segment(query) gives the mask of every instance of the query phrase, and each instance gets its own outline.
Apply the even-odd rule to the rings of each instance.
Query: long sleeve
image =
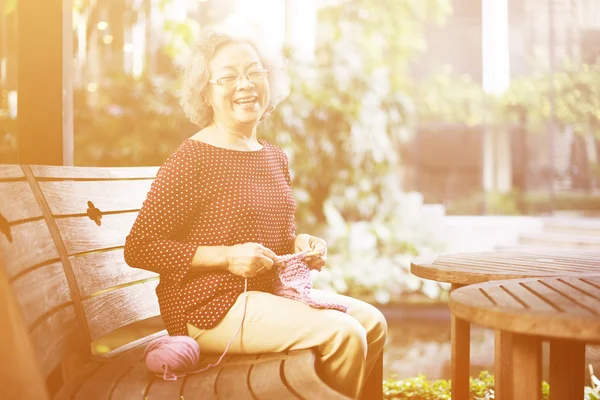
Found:
[[[144,269],[159,273],[162,281],[168,280],[172,283],[179,283],[189,270],[198,245],[182,242],[185,231],[192,222],[200,207],[199,190],[200,183],[197,162],[184,148],[180,148],[161,166],[134,224],[130,233],[127,237],[124,251],[125,261],[132,267]]]
[[[288,228],[288,239],[287,237],[288,242],[287,246],[290,254],[294,253],[295,249],[294,242],[295,244],[295,218],[292,218],[289,223]],[[282,150],[283,159],[284,163],[283,164],[286,182],[292,191],[293,195],[293,190],[289,168],[289,162],[286,155]]]

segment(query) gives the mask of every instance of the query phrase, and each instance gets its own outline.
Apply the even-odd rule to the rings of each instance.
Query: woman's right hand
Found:
[[[271,269],[275,263],[279,262],[279,257],[271,250],[258,243],[248,243],[233,245],[228,248],[227,261],[227,268],[230,273],[246,278],[252,278]]]

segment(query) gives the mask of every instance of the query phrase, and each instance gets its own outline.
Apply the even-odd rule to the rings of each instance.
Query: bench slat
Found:
[[[265,362],[254,365],[251,372],[249,382],[251,388],[256,397],[262,400],[278,400],[282,398],[291,399],[299,399],[287,387],[281,379],[280,371],[283,361],[281,354],[263,354],[258,358],[265,361]],[[282,397],[282,393],[286,393],[286,397]]]
[[[111,399],[135,399],[137,394],[142,398],[152,380],[152,374],[148,372],[143,362],[143,354],[147,340],[155,335],[150,336],[130,343],[122,348],[123,351],[112,357],[94,356],[92,360],[101,364],[94,375],[88,378],[91,382],[84,381],[81,393],[78,393],[78,397],[85,399],[85,395],[95,392],[89,390],[97,386],[109,386],[113,392],[110,396]],[[111,372],[111,370],[117,367],[115,372]]]
[[[122,214],[104,215],[102,218],[101,226],[97,226],[94,221],[86,217],[81,217],[61,218],[56,220],[57,225],[62,236],[69,256],[70,255],[79,254],[94,251],[124,246],[126,237],[129,233],[137,215],[137,212],[131,212]]]
[[[216,390],[218,397],[226,399],[254,400],[251,390],[248,386],[248,378],[252,365],[225,365],[222,370],[217,379],[216,386]],[[236,361],[256,360],[257,356],[255,355],[251,355],[247,356],[236,356]]]
[[[99,363],[89,363],[80,368],[77,374],[69,378],[56,395],[54,400],[72,400],[75,394],[79,389],[102,365]]]
[[[121,399],[143,399],[145,394],[152,379],[152,375],[143,363],[138,363],[125,374],[117,384],[112,395],[112,399],[118,400]]]
[[[15,182],[0,182],[0,214],[10,223],[22,220],[34,218],[41,218],[43,214],[35,198],[27,181],[19,181]]]
[[[110,358],[119,356],[119,361],[127,363],[141,361],[143,357],[144,348],[148,342],[161,337],[167,335],[167,330],[163,330],[131,342],[125,345],[115,349],[110,352],[103,355],[103,357],[108,357]]]
[[[11,226],[12,243],[9,242],[5,236],[0,234],[0,254],[3,259],[8,278],[11,279],[23,271],[34,266],[57,261],[59,256],[47,226],[43,220],[38,220]]]
[[[284,363],[283,373],[287,382],[296,394],[307,400],[316,399],[329,399],[334,400],[348,398],[334,390],[325,384],[316,373],[315,368],[315,354],[309,349],[305,350],[290,352],[287,359]]]
[[[13,291],[7,278],[0,258],[0,305],[1,309],[0,318],[0,351],[3,361],[0,365],[0,397],[10,399],[16,399],[20,398],[29,399],[47,400],[49,397],[45,386],[44,377],[41,372],[35,356],[34,347],[29,339],[28,330],[20,312],[18,303],[13,295]]]
[[[116,179],[149,178],[154,178],[158,170],[158,167],[82,167],[60,166],[53,166],[31,165],[31,169],[36,179],[58,179],[62,180],[69,179],[86,179],[90,180],[97,179]]]
[[[96,208],[103,212],[112,212],[128,210],[139,210],[145,199],[153,180],[119,180],[97,181],[55,181],[39,182],[39,185],[54,216],[81,214],[87,214],[88,201],[92,202]]]
[[[35,347],[36,352],[42,373],[47,376],[64,360],[68,358],[70,354],[74,354],[80,352],[85,352],[87,341],[84,334],[78,325],[73,306],[69,306],[52,314],[40,324],[36,326],[30,334]]]
[[[109,400],[112,390],[120,379],[133,368],[130,366],[115,364],[111,364],[109,365],[103,365],[86,381],[83,384],[77,392],[74,398],[76,400]]]
[[[148,396],[148,400],[175,399],[180,399],[180,394],[186,378],[179,378],[175,381],[166,381],[159,377],[154,377],[150,385],[147,396]]]
[[[4,165],[0,165],[0,180],[9,179],[24,178],[24,175],[19,165],[11,164],[8,164]]]
[[[17,298],[26,324],[30,326],[39,318],[44,314],[51,313],[60,307],[72,301],[67,281],[60,261],[52,264],[38,268],[20,277],[13,282],[13,290]]]
[[[204,372],[187,376],[186,382],[184,386],[182,395],[185,400],[217,400],[218,398],[215,392],[215,383],[220,372],[220,368],[212,368]],[[225,362],[225,356],[222,362]]]
[[[158,285],[158,280],[154,280],[110,291],[83,301],[83,305],[88,322],[92,341],[114,330],[140,320],[152,317],[160,314],[157,297],[155,293],[156,286]]]
[[[81,256],[70,257],[71,264],[76,277],[81,296],[85,298],[97,292],[117,286],[150,278],[159,277],[156,273],[140,269],[130,267],[125,262],[122,247],[111,251],[85,254]]]

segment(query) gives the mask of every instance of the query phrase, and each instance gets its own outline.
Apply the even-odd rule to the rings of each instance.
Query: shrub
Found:
[[[404,399],[419,400],[451,400],[451,381],[442,379],[434,380],[427,380],[423,374],[418,376],[396,381],[393,377],[385,381],[383,388],[385,400],[400,400]],[[470,377],[470,393],[469,400],[483,400],[494,399],[494,376],[487,371],[482,371],[477,378]],[[542,394],[544,400],[549,400],[549,387],[547,383],[543,381],[542,386]]]
[[[400,400],[404,399],[419,400],[451,400],[451,381],[442,379],[434,380],[427,380],[423,374],[418,376],[401,380],[397,380],[393,376],[383,382],[384,400]],[[470,393],[469,400],[483,400],[494,399],[494,375],[486,371],[482,371],[477,378],[470,377]],[[594,371],[591,364],[589,366],[591,385],[584,388],[584,400],[600,400],[600,380],[594,375]],[[542,381],[542,396],[543,400],[548,400],[550,389],[548,383]]]
[[[494,193],[474,193],[449,201],[446,205],[446,214],[451,215],[478,215],[484,213],[490,215],[537,215],[549,212],[552,208],[556,211],[576,211],[593,214],[600,210],[600,196],[588,193],[568,192],[556,192],[553,206],[548,192],[534,191],[520,194],[515,191],[506,194]]]

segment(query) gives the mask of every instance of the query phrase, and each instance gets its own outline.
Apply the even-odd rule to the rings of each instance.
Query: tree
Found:
[[[414,55],[425,49],[424,26],[429,21],[441,22],[450,11],[450,2],[445,0],[412,1],[360,0],[331,2],[319,10],[316,60],[309,65],[294,61],[294,55],[288,53],[290,73],[293,85],[291,95],[265,124],[264,134],[287,150],[294,173],[294,186],[302,215],[297,219],[307,224],[305,228],[314,230],[325,224],[324,204],[330,199],[339,207],[344,217],[350,220],[370,219],[378,211],[383,195],[381,188],[387,181],[400,186],[399,145],[402,137],[406,137],[412,112],[409,66]],[[350,192],[354,200],[346,201]]]

